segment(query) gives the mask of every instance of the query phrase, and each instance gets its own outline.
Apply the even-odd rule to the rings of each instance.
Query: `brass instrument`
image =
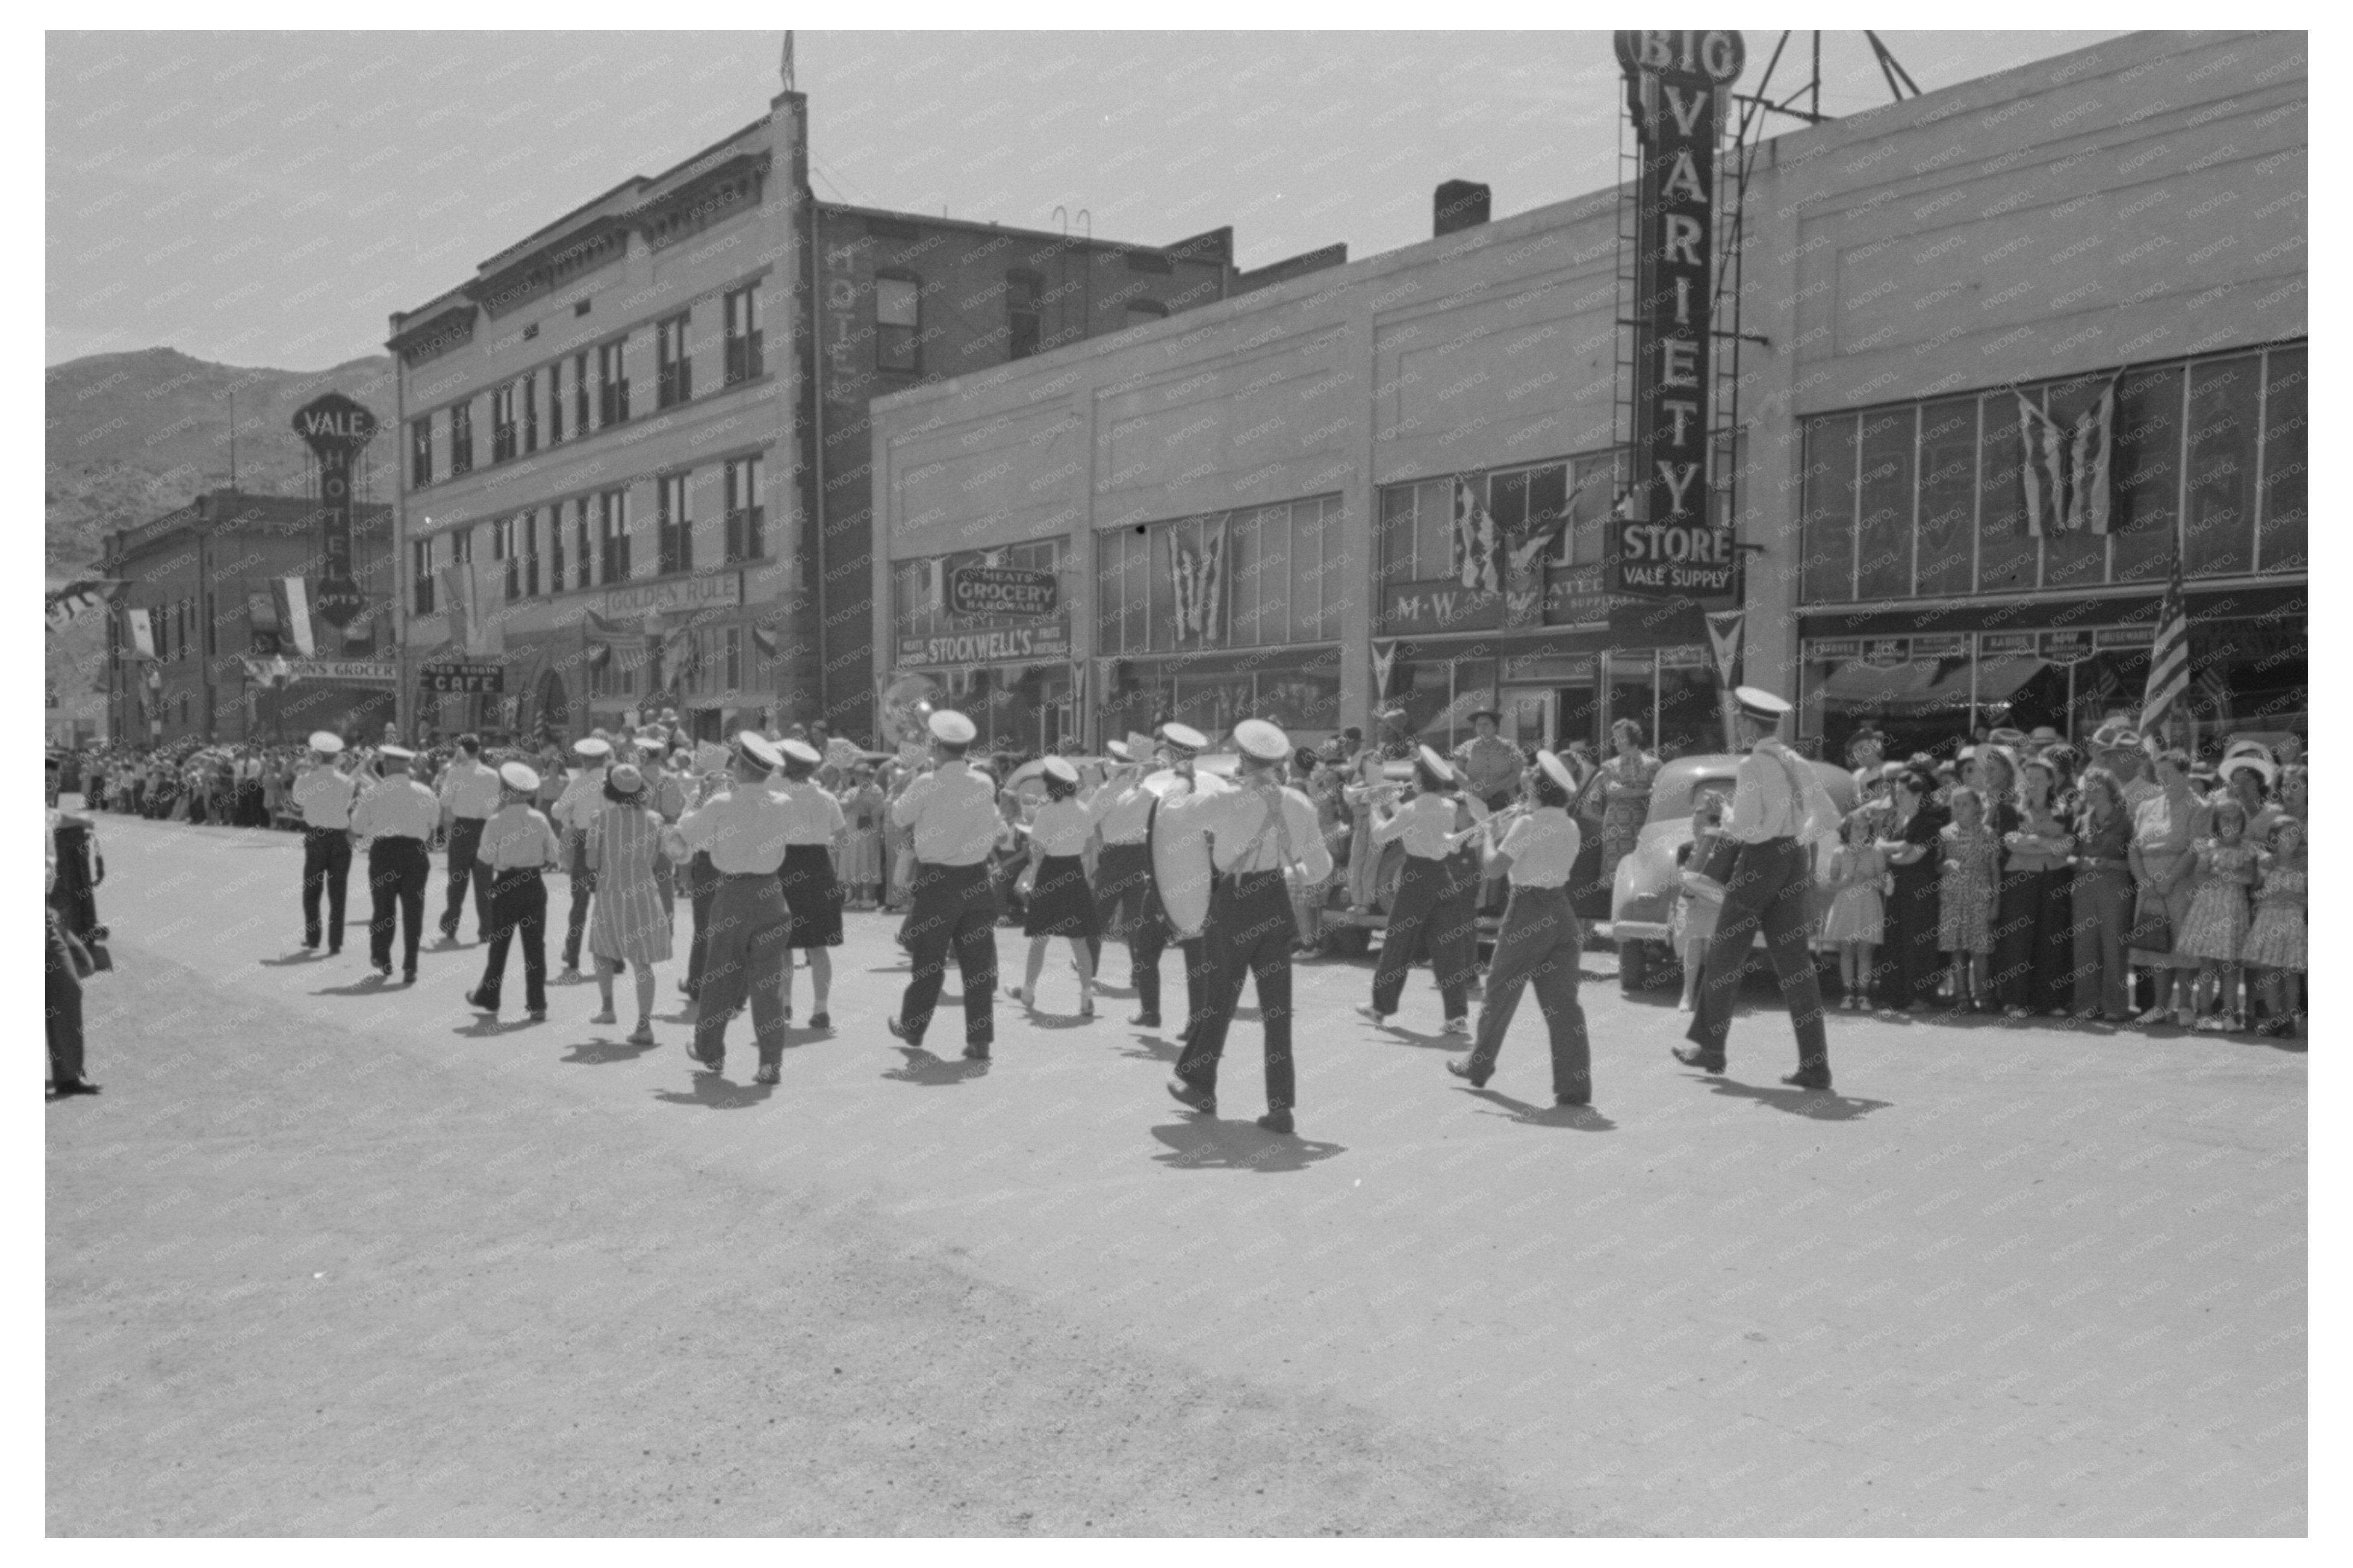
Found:
[[[1495,832],[1531,811],[1534,808],[1522,800],[1495,812],[1478,823],[1446,836],[1449,852],[1459,849],[1477,836]]]

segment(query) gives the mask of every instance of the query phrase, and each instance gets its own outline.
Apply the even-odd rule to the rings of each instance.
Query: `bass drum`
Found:
[[[1154,814],[1150,845],[1155,889],[1172,927],[1179,933],[1199,933],[1207,920],[1213,868],[1207,832],[1194,821],[1187,808],[1206,797],[1233,787],[1208,773],[1197,774],[1192,786],[1170,770],[1148,777],[1145,786],[1161,798],[1161,804]]]

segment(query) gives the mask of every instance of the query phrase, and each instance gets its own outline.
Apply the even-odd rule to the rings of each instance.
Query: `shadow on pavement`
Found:
[[[1155,1162],[1173,1170],[1220,1169],[1277,1173],[1301,1171],[1346,1151],[1344,1145],[1268,1132],[1247,1121],[1228,1121],[1205,1118],[1152,1127],[1152,1135],[1166,1146],[1167,1152],[1153,1156]]]
[[[310,993],[318,996],[343,996],[350,997],[372,995],[402,988],[372,969],[364,977],[348,985],[320,989]]]
[[[1092,1026],[1104,1020],[1100,1016],[1083,1016],[1076,1014],[1051,1014],[1030,1012],[1024,1015],[1024,1021],[1030,1028],[1046,1032],[1056,1032]]]
[[[718,1072],[698,1067],[691,1091],[654,1090],[654,1097],[667,1104],[716,1110],[747,1109],[765,1102],[775,1092],[775,1085],[735,1085]]]
[[[987,1075],[990,1063],[962,1058],[941,1058],[926,1048],[898,1046],[904,1059],[902,1065],[882,1074],[882,1077],[923,1086],[948,1086]]]
[[[573,1044],[560,1060],[566,1065],[603,1065],[634,1060],[659,1048],[659,1044],[635,1045],[621,1042],[599,1039]]]
[[[1516,1099],[1492,1089],[1472,1089],[1466,1086],[1461,1091],[1498,1107],[1510,1119],[1526,1125],[1583,1131],[1602,1132],[1616,1130],[1619,1125],[1592,1106],[1578,1107],[1540,1106]],[[1492,1116],[1496,1112],[1482,1111]]]
[[[1162,1040],[1140,1033],[1133,1036],[1133,1044],[1121,1047],[1120,1054],[1127,1058],[1175,1064],[1182,1055],[1182,1044],[1175,1040]]]
[[[307,950],[298,950],[280,958],[259,959],[258,963],[264,967],[296,967],[306,964],[324,961],[323,955],[316,951]]]
[[[1744,1084],[1719,1076],[1709,1079],[1705,1085],[1712,1093],[1727,1097],[1749,1098],[1774,1109],[1820,1121],[1856,1120],[1876,1109],[1892,1108],[1892,1102],[1842,1095],[1836,1092],[1795,1089],[1776,1085],[1770,1087]]]
[[[493,1038],[508,1033],[514,1033],[543,1025],[526,1018],[507,1022],[494,1016],[478,1015],[470,1024],[452,1030],[452,1033],[464,1037],[480,1039]]]
[[[1389,1037],[1398,1044],[1422,1048],[1431,1048],[1451,1052],[1459,1052],[1468,1048],[1472,1039],[1468,1035],[1421,1033],[1407,1029],[1392,1022],[1374,1026],[1379,1033]]]

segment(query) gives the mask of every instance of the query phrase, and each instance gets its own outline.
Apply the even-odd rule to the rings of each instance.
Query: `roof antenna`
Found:
[[[784,32],[780,65],[780,75],[783,90],[788,93],[795,90],[794,32],[788,29]]]
[[[234,493],[237,489],[236,451],[236,420],[234,404],[234,391],[233,387],[228,393],[229,417],[228,439],[229,488]]]

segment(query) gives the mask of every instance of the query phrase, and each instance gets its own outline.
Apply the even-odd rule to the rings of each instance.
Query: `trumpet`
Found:
[[[1361,805],[1395,798],[1404,792],[1408,786],[1402,781],[1386,780],[1373,785],[1346,785],[1343,787],[1343,797],[1350,805]]]
[[[1479,835],[1493,832],[1529,812],[1533,808],[1525,802],[1515,802],[1511,806],[1492,814],[1480,822],[1447,836],[1447,844],[1450,851],[1458,850]]]

